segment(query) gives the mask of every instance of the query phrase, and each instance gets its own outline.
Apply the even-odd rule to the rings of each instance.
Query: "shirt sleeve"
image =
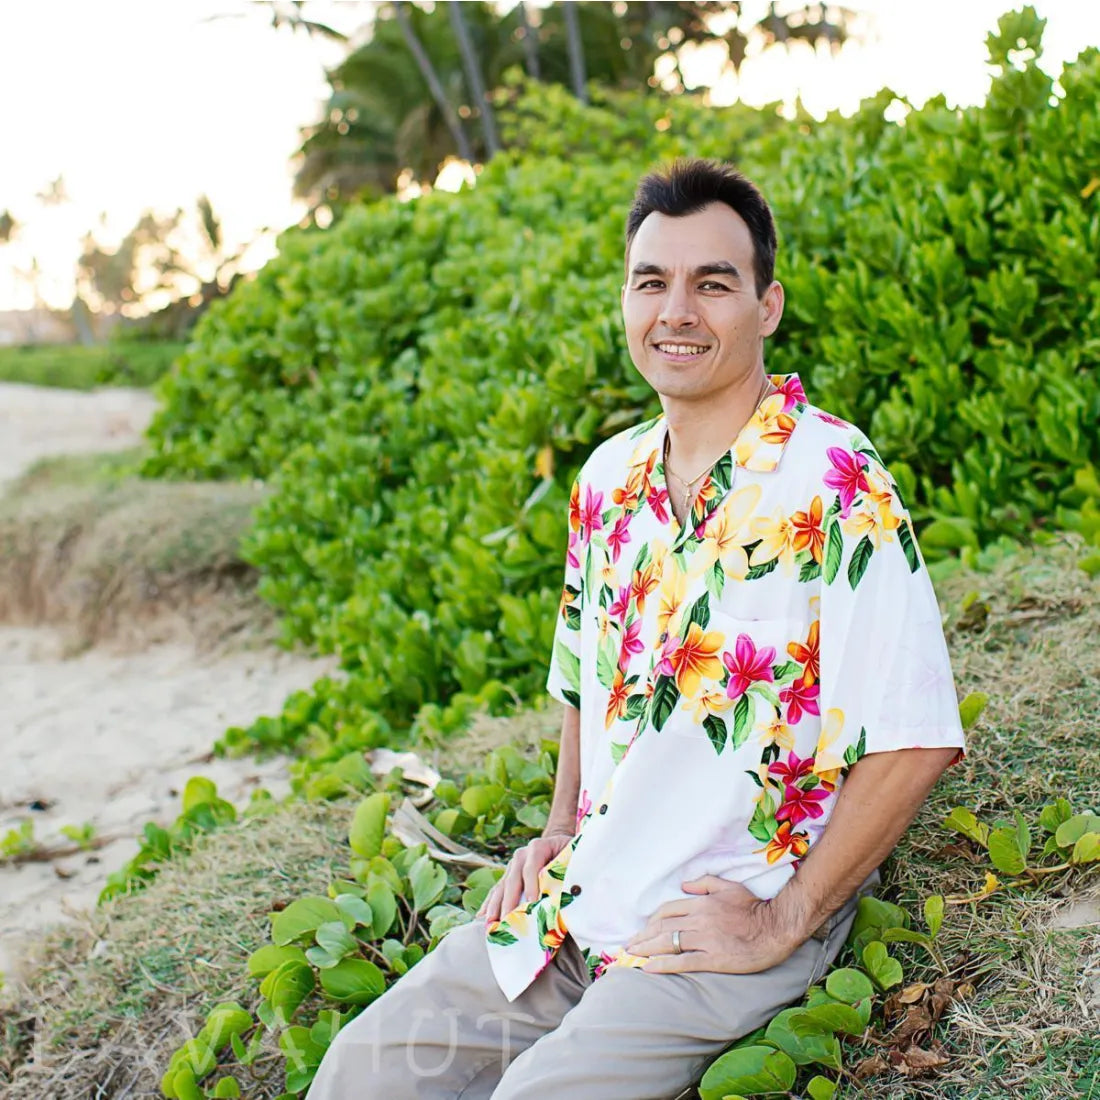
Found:
[[[820,706],[821,730],[813,771],[821,775],[852,765],[864,754],[918,747],[955,747],[958,761],[966,749],[956,689],[935,592],[898,489],[869,440],[856,429],[848,447],[830,447],[821,491],[826,512],[819,613]]]
[[[580,491],[580,475],[572,483],[568,516],[568,538],[563,585],[556,618],[552,650],[546,688],[549,694],[562,703],[580,709],[581,655],[581,631],[583,595],[583,582],[580,557],[581,547],[579,509]]]

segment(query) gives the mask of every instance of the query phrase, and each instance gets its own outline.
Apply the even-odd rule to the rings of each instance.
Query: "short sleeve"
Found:
[[[583,580],[581,572],[580,501],[580,476],[572,482],[568,515],[568,539],[562,590],[555,622],[554,636],[546,687],[550,695],[562,703],[580,709],[581,656],[581,633],[583,593]]]
[[[831,447],[821,493],[827,502],[819,609],[820,711],[822,727],[813,770],[821,775],[853,764],[864,754],[918,747],[957,748],[959,758],[966,749],[956,690],[937,599],[898,488],[869,441],[857,429],[849,447]]]

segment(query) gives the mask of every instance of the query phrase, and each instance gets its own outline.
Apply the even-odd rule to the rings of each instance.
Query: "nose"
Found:
[[[670,285],[658,317],[659,322],[671,328],[677,328],[696,325],[699,319],[689,288],[682,284],[677,283]]]

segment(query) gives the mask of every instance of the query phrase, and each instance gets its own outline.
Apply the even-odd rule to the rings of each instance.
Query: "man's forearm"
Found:
[[[565,833],[572,834],[576,831],[577,808],[580,790],[580,711],[576,708],[565,704],[554,790],[548,821],[543,831],[543,836]]]
[[[870,873],[890,853],[934,785],[957,751],[953,748],[917,748],[870,754],[853,765],[839,792],[836,805],[824,831],[794,875],[770,904],[778,933],[791,939],[792,949],[807,939],[816,928],[851,897]]]

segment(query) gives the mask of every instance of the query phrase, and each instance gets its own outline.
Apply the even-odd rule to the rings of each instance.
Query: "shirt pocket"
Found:
[[[746,746],[754,746],[759,760],[759,747],[774,738],[769,731],[782,711],[780,694],[802,671],[788,652],[788,646],[803,639],[807,625],[798,617],[739,617],[712,608],[705,636],[718,662],[709,664],[709,672],[721,671],[717,676],[701,676],[690,694],[685,694],[679,708],[675,731],[680,736],[707,739],[718,756],[732,755]]]

